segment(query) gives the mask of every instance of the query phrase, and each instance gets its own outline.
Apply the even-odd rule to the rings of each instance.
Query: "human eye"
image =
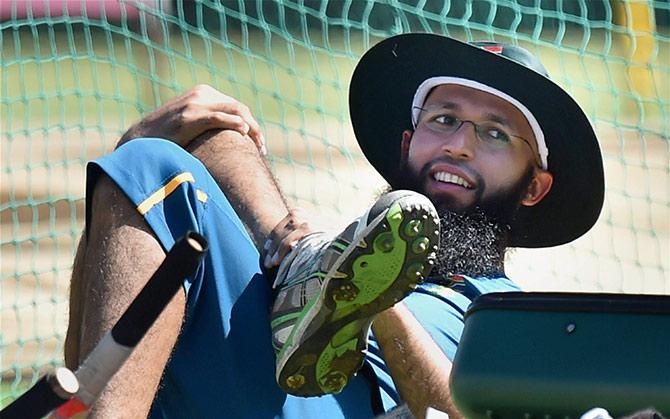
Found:
[[[493,142],[502,144],[511,142],[510,134],[509,135],[501,129],[494,126],[481,126],[481,135],[485,140]]]
[[[453,127],[458,125],[459,124],[459,120],[451,115],[443,113],[439,113],[434,115],[431,119],[433,121],[441,125],[448,127]]]

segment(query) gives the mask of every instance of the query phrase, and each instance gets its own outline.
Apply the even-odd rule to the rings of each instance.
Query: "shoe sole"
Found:
[[[429,201],[417,204],[415,196],[410,199],[399,199],[384,213],[367,226],[357,243],[351,243],[340,256],[324,279],[321,293],[306,306],[293,331],[278,357],[277,381],[282,389],[290,394],[306,397],[340,392],[354,373],[362,366],[367,352],[367,338],[371,323],[375,315],[392,306],[413,291],[429,272],[434,263],[439,237],[439,221]]]

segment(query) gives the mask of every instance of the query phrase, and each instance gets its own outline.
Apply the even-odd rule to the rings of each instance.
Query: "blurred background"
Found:
[[[276,0],[171,0],[0,0],[1,87],[0,258],[0,406],[8,404],[48,368],[62,364],[62,349],[67,323],[68,288],[73,257],[83,225],[86,162],[108,153],[125,129],[162,102],[199,83],[207,83],[247,104],[263,127],[268,143],[270,164],[292,204],[315,212],[324,226],[337,229],[364,210],[385,184],[365,161],[352,134],[348,114],[348,81],[359,56],[386,36],[407,32],[430,32],[450,35],[463,41],[494,40],[521,45],[540,56],[553,79],[572,94],[593,121],[604,155],[607,187],[604,211],[593,231],[571,244],[548,249],[511,251],[506,272],[526,289],[636,293],[670,293],[669,240],[670,226],[670,1],[574,0]]]

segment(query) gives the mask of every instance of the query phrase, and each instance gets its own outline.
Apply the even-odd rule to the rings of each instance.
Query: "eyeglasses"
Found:
[[[533,154],[538,167],[542,167],[538,154],[534,151],[530,141],[520,136],[511,134],[507,132],[494,123],[489,122],[480,124],[470,120],[464,120],[454,117],[447,109],[443,108],[430,109],[418,107],[414,107],[415,112],[413,113],[414,123],[415,127],[425,126],[434,131],[448,136],[459,130],[464,123],[468,122],[473,125],[477,136],[481,142],[487,146],[500,150],[507,148],[512,144],[512,139],[515,138],[522,140],[529,148]]]

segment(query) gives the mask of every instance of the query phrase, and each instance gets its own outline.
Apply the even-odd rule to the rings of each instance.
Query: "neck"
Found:
[[[487,277],[504,275],[504,258],[507,245],[508,229],[505,225],[497,221],[480,211],[476,211],[468,213],[457,213],[446,211],[440,214],[441,224],[440,230],[441,232],[440,245],[436,264],[431,272],[431,277],[443,277],[459,274],[474,277]]]

